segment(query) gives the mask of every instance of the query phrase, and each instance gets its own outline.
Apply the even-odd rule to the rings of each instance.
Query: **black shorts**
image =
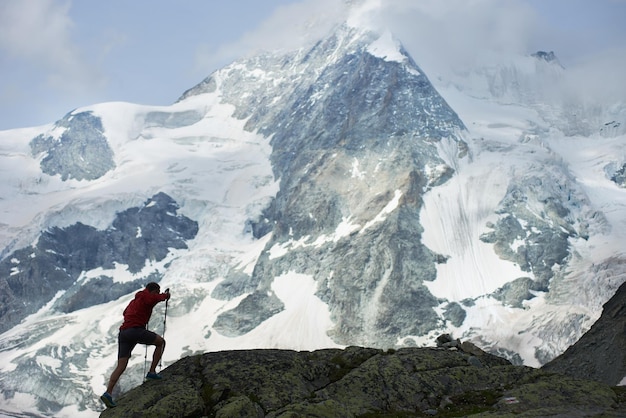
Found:
[[[153,344],[157,338],[157,334],[144,328],[138,327],[134,328],[128,328],[120,331],[118,337],[118,358],[130,358],[132,351],[137,344]]]

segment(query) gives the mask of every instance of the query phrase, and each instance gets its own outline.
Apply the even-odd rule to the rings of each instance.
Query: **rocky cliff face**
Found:
[[[626,354],[625,350],[626,344],[626,283],[621,286],[613,297],[604,305],[602,315],[585,335],[562,354],[542,367],[546,371],[562,373],[578,378],[592,379],[612,385],[626,385]]]
[[[467,343],[463,343],[453,348],[410,348],[386,351],[376,349],[353,347],[305,352],[262,350],[220,352],[188,357],[163,370],[164,380],[147,382],[120,397],[116,408],[108,409],[101,414],[103,418],[126,417],[283,417],[337,417],[504,416],[564,416],[572,417],[595,416],[617,417],[626,415],[626,390],[601,383],[569,377],[521,366],[513,366],[506,360],[490,355]]]
[[[118,214],[110,227],[103,231],[81,223],[77,223],[63,228],[55,227],[42,233],[36,244],[19,250],[0,262],[0,333],[8,330],[26,316],[32,314],[52,300],[54,309],[67,313],[116,299],[151,281],[160,281],[162,274],[149,268],[145,273],[130,281],[118,281],[106,274],[90,277],[83,276],[84,272],[100,268],[113,271],[116,263],[126,265],[130,274],[137,274],[152,263],[157,263],[164,259],[172,249],[187,249],[186,242],[194,237],[198,230],[197,222],[177,214],[178,205],[172,198],[161,192],[146,201],[142,207],[130,208]]]
[[[41,171],[51,176],[60,175],[62,179],[93,180],[99,178],[115,167],[113,151],[110,146],[105,135],[101,120],[90,112],[83,112],[75,114],[70,113],[56,123],[56,129],[53,135],[40,135],[33,139],[30,144],[33,158],[41,158]]]
[[[256,130],[271,138],[273,171],[280,182],[280,190],[261,218],[252,220],[255,236],[260,237],[272,231],[271,239],[244,286],[233,286],[229,278],[218,287],[221,297],[233,298],[244,292],[250,292],[237,307],[221,315],[214,326],[225,335],[242,335],[281,310],[281,305],[271,293],[273,278],[289,270],[313,276],[320,286],[317,296],[329,306],[336,325],[332,339],[341,344],[364,344],[382,347],[394,345],[399,335],[423,335],[440,321],[433,308],[439,304],[423,284],[434,279],[437,256],[422,244],[419,214],[424,192],[446,181],[454,172],[438,154],[438,144],[449,142],[460,158],[466,157],[466,145],[462,139],[463,123],[434,88],[423,72],[401,48],[401,59],[389,60],[371,53],[371,45],[380,35],[344,27],[307,51],[291,55],[244,61],[208,79],[184,95],[182,99],[219,88],[225,100],[236,107],[235,116],[247,119],[247,129]],[[271,257],[270,251],[279,247],[287,250],[283,256]],[[259,315],[250,323],[248,313],[253,306]],[[242,272],[233,272],[233,281],[242,282]],[[239,291],[226,295],[223,291],[226,287]],[[243,96],[237,93],[243,88],[251,94]],[[336,233],[343,226],[347,230],[343,236]]]

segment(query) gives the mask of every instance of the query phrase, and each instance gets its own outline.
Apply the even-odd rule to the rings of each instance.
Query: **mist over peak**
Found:
[[[545,51],[539,51],[535,52],[530,55],[536,58],[543,60],[550,63],[554,63],[562,67],[554,51],[547,52]]]

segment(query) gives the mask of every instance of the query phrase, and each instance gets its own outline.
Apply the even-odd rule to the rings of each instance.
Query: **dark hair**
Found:
[[[146,289],[151,292],[156,291],[160,291],[160,285],[155,282],[151,282],[146,285]]]

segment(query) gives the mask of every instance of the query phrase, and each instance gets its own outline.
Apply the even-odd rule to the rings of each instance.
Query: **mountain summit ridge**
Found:
[[[262,310],[261,301],[274,312],[280,307],[270,291],[275,276],[289,269],[295,258],[303,257],[311,259],[311,266],[299,263],[298,273],[314,274],[315,282],[324,283],[335,272],[340,278],[339,290],[346,284],[370,289],[364,297],[378,304],[377,282],[379,272],[371,276],[358,269],[380,269],[380,260],[368,262],[367,248],[378,244],[362,245],[366,253],[352,255],[365,261],[356,271],[345,270],[342,262],[344,241],[359,239],[369,241],[384,237],[375,231],[380,227],[373,223],[368,235],[361,234],[350,237],[330,236],[346,219],[354,230],[359,230],[396,198],[414,208],[406,211],[408,230],[399,233],[419,238],[419,223],[415,217],[419,204],[413,195],[444,181],[452,172],[437,155],[436,143],[445,140],[462,143],[463,123],[432,86],[418,66],[400,49],[401,60],[390,60],[370,53],[372,43],[380,39],[377,35],[343,26],[332,36],[280,63],[293,71],[280,78],[266,74],[252,98],[263,98],[252,106],[235,101],[235,115],[247,119],[246,128],[258,131],[270,138],[273,151],[271,157],[275,175],[281,182],[280,190],[261,219],[252,223],[255,236],[260,237],[272,230],[272,236],[265,249],[280,246],[290,248],[294,241],[305,240],[283,257],[260,257],[249,282],[257,289],[242,301],[240,307],[220,315],[217,322],[223,332],[240,333],[250,330],[237,325],[252,307]],[[335,293],[333,283],[327,282],[325,294],[317,294],[323,301],[337,307],[331,313],[346,329],[335,336],[344,345],[361,333],[359,343],[394,344],[398,330],[408,327],[407,334],[420,334],[426,330],[416,323],[385,325],[396,330],[388,336],[376,335],[377,318],[364,319],[360,313],[339,308],[352,296]],[[391,270],[386,282],[400,281],[401,269],[425,269],[424,274],[432,276],[432,256],[418,241],[407,240],[403,256],[390,253],[383,257],[397,258],[398,268]],[[435,304],[417,279],[413,293],[400,292],[395,296],[405,300],[389,302],[410,310],[412,306],[423,306],[423,316],[437,321],[430,310]],[[231,87],[234,91],[249,84],[235,73],[243,65],[248,75],[261,73],[257,59],[226,69],[237,84]],[[377,155],[376,166],[360,166],[358,182],[343,173],[354,172],[353,165],[369,160]],[[290,74],[298,74],[289,89],[277,89]],[[383,319],[391,324],[397,319],[411,316],[407,313]],[[216,87],[229,98],[227,84]],[[375,175],[377,170],[395,175],[388,178]],[[315,260],[324,253],[323,271]],[[276,106],[276,91],[280,96],[281,106]],[[204,80],[203,86],[213,85],[212,80]],[[220,286],[230,286],[228,277]],[[352,243],[345,249],[361,247]],[[267,320],[267,315],[260,315],[259,320]],[[251,113],[237,111],[242,107]],[[436,171],[426,167],[442,167]]]

